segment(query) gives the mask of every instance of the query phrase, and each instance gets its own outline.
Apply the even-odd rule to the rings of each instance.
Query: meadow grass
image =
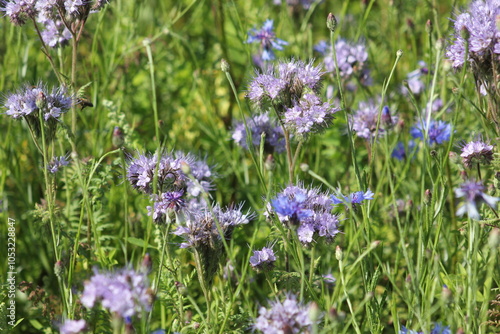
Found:
[[[470,67],[455,71],[445,54],[453,32],[452,20],[469,2],[428,0],[324,1],[311,7],[276,5],[271,1],[114,1],[89,17],[77,45],[72,41],[64,48],[48,48],[52,66],[31,22],[15,27],[6,16],[0,22],[0,90],[6,98],[25,84],[43,83],[50,87],[64,84],[74,96],[87,98],[94,107],[75,106],[62,117],[53,141],[48,140],[45,125],[40,137],[32,136],[27,121],[1,115],[0,186],[1,195],[0,254],[7,259],[8,222],[15,220],[15,326],[9,323],[9,262],[0,263],[0,329],[6,333],[56,333],[64,319],[86,319],[88,333],[151,333],[159,329],[167,333],[252,333],[260,309],[294,294],[311,318],[310,333],[399,333],[404,327],[429,334],[438,322],[454,333],[495,333],[499,331],[499,220],[494,207],[480,206],[480,220],[455,214],[462,201],[454,192],[466,179],[483,180],[487,194],[495,197],[499,189],[496,115],[499,106],[478,92]],[[350,88],[336,71],[324,74],[320,96],[339,108],[330,127],[303,140],[287,131],[287,152],[269,154],[263,143],[244,149],[231,140],[236,124],[259,111],[247,96],[252,79],[260,73],[251,56],[260,53],[257,44],[247,43],[249,29],[259,29],[266,19],[273,19],[276,36],[287,42],[265,66],[294,59],[322,66],[324,58],[313,49],[321,39],[333,45],[341,38],[366,45],[372,85],[363,85],[359,79]],[[210,214],[222,207],[243,203],[242,212],[251,212],[251,222],[227,230],[220,218],[213,220],[212,232],[227,236],[208,246],[181,248],[182,236],[174,233],[182,219],[170,215],[160,225],[148,214],[151,198],[130,185],[127,168],[139,154],[165,154],[177,151],[189,152],[208,163],[214,175],[212,187],[198,195],[207,203]],[[317,236],[306,248],[292,225],[281,223],[272,199],[292,184],[334,195],[373,191],[373,199],[359,204],[336,205],[332,210],[339,219],[339,232],[332,241]],[[100,306],[86,307],[79,298],[95,272],[115,272],[125,266],[147,274],[152,303],[126,320]],[[426,140],[414,139],[415,149],[410,149],[410,129],[419,121],[429,125],[431,118],[451,124],[450,139],[430,145]],[[460,157],[462,144],[479,138],[494,146],[490,164],[466,168]],[[361,138],[349,123],[362,101],[373,99],[379,114],[370,138]],[[271,245],[277,258],[272,269],[256,272],[249,263],[254,250]],[[425,87],[420,94],[403,93],[408,73],[419,68],[418,61],[424,61],[429,72],[421,78]],[[47,168],[52,156],[68,156],[69,164],[52,175]],[[193,169],[182,167],[187,181],[201,187]],[[392,156],[399,142],[405,143],[406,157],[399,160]],[[381,110],[387,105],[395,122],[387,127]],[[427,105],[440,98],[443,106],[426,114]],[[326,24],[329,12],[334,14],[338,23],[331,31]],[[322,277],[333,274],[334,285]],[[162,192],[153,181],[152,193]],[[247,120],[243,128],[249,129],[253,121]],[[282,327],[283,333],[299,332]]]

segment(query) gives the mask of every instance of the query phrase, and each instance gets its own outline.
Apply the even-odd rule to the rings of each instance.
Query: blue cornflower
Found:
[[[53,174],[57,173],[60,169],[61,168],[68,165],[70,163],[69,162],[65,156],[61,156],[57,157],[53,157],[53,159],[48,163],[47,168],[48,171]]]
[[[259,316],[255,321],[254,328],[259,331],[265,334],[285,333],[285,329],[289,333],[309,333],[312,329],[312,322],[309,316],[309,307],[300,303],[295,295],[287,294],[286,299],[282,302],[278,301],[270,302],[270,308],[261,307],[259,310]]]
[[[257,271],[268,271],[273,269],[275,261],[276,261],[276,257],[272,248],[268,247],[263,247],[262,250],[257,250],[253,252],[253,256],[251,256],[249,260],[252,268]]]
[[[474,181],[465,181],[459,188],[455,189],[455,193],[457,198],[464,198],[464,203],[458,208],[456,214],[461,217],[466,212],[471,219],[479,220],[480,216],[478,210],[478,206],[484,203],[493,208],[495,207],[497,202],[500,201],[500,198],[490,196],[484,193],[485,188],[481,181],[476,182]]]
[[[264,24],[260,30],[254,28],[249,31],[248,35],[247,43],[260,43],[262,50],[262,60],[269,61],[275,59],[273,49],[279,50],[283,50],[283,46],[288,44],[287,42],[276,37],[276,35],[273,30],[273,20],[267,19]]]
[[[313,215],[313,211],[306,208],[307,193],[301,192],[296,192],[293,197],[283,194],[279,196],[271,202],[274,210],[278,215],[278,216],[284,220],[290,221],[292,224],[296,225],[300,223],[300,221],[310,217]]]
[[[441,144],[446,141],[449,141],[451,134],[451,124],[438,120],[440,121],[431,120],[429,125],[428,134],[428,141],[430,145],[435,144]],[[410,133],[413,138],[417,138],[424,139],[425,127],[425,121],[421,121],[411,128]]]
[[[398,142],[392,152],[391,156],[401,161],[405,159],[415,151],[416,147],[415,142],[411,139],[408,143],[407,151],[403,142]]]
[[[344,204],[347,208],[351,207],[356,208],[356,204],[360,204],[362,202],[366,200],[373,200],[374,193],[369,189],[364,193],[361,191],[354,192],[347,196],[341,194],[340,191],[338,192],[341,196],[337,197],[333,195],[331,197],[333,204]]]

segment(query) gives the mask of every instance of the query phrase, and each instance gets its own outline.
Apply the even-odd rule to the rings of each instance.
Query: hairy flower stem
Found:
[[[70,30],[73,37],[72,40],[72,51],[71,74],[71,92],[72,96],[75,96],[76,88],[76,74],[77,58],[77,54],[78,42],[76,34],[71,30]],[[76,106],[74,103],[71,109],[71,129],[73,133],[76,133],[76,127],[77,119],[76,110]]]
[[[199,251],[195,248],[194,247],[195,264],[198,276],[199,281],[206,301],[207,313],[206,312],[207,315],[206,320],[207,324],[210,324],[211,316],[211,310],[210,293],[204,274],[201,257]]]

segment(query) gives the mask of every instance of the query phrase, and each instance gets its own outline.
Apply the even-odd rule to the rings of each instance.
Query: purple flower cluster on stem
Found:
[[[299,186],[288,186],[272,200],[268,207],[269,211],[276,214],[281,223],[288,227],[296,227],[297,236],[301,243],[307,246],[311,244],[316,237],[323,237],[327,241],[332,241],[335,236],[339,233],[338,227],[339,221],[338,216],[332,213],[334,201],[328,193],[321,193],[316,189],[306,189]]]
[[[373,99],[366,101],[361,101],[358,106],[358,108],[349,118],[350,125],[358,137],[368,140],[375,139],[377,135],[382,136],[397,123],[398,117],[395,115],[391,115],[390,109],[385,105],[380,111],[379,106]]]
[[[263,247],[262,250],[258,250],[254,251],[252,256],[249,259],[251,267],[258,272],[263,271],[268,271],[273,269],[276,258],[274,251],[269,247]]]

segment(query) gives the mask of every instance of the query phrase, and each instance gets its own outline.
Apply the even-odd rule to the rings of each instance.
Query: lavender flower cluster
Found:
[[[373,99],[366,101],[361,101],[358,106],[358,108],[349,118],[350,125],[358,137],[368,140],[375,139],[377,135],[382,136],[386,134],[397,122],[398,118],[396,115],[392,115],[388,106],[384,106],[380,111],[379,106]]]
[[[363,86],[369,86],[372,84],[372,80],[368,66],[368,54],[366,46],[362,43],[355,43],[349,42],[343,39],[338,39],[335,44],[335,49],[339,71],[341,78],[347,83],[354,79],[358,80]],[[323,62],[327,72],[334,73],[337,67],[332,53],[330,44],[324,41],[320,41],[314,48],[317,52],[321,54],[324,58]],[[351,84],[346,87],[351,91],[356,88]]]
[[[330,103],[322,102],[318,95],[321,84],[321,77],[323,73],[320,68],[297,60],[292,60],[288,62],[280,62],[257,75],[252,81],[249,87],[248,94],[249,99],[262,108],[269,106],[274,107],[282,120],[284,127],[299,137],[303,137],[310,133],[318,132],[329,126],[339,108],[334,108]]]
[[[262,250],[258,250],[254,251],[252,256],[249,259],[251,267],[258,272],[263,271],[268,271],[273,269],[276,258],[274,251],[269,247],[263,247]]]
[[[75,101],[74,97],[70,95],[65,87],[54,87],[50,90],[41,82],[33,86],[25,85],[15,92],[8,95],[3,105],[7,110],[5,114],[15,119],[23,118],[27,121],[28,125],[38,138],[41,134],[41,127],[44,126],[47,140],[52,140],[55,134],[56,129],[62,115],[70,110]],[[43,124],[40,120],[40,111]]]
[[[110,311],[119,315],[124,319],[128,319],[137,314],[140,314],[143,310],[147,311],[151,310],[153,299],[152,291],[148,288],[148,284],[146,275],[142,273],[138,273],[131,269],[123,269],[116,272],[108,272],[100,273],[94,269],[94,274],[89,281],[85,282],[84,290],[81,297],[81,301],[84,306],[88,308],[93,308],[99,301],[102,307]]]
[[[271,305],[269,309],[262,307],[259,310],[259,315],[254,324],[254,328],[265,334],[286,333],[309,333],[312,328],[312,322],[309,316],[309,307],[300,303],[295,295],[291,294],[288,294],[283,302],[277,301],[270,302]]]
[[[238,122],[235,126],[232,134],[232,138],[237,144],[243,148],[248,149],[247,136],[245,125],[247,126],[252,140],[252,145],[257,148],[261,146],[261,138],[262,134],[265,134],[264,150],[267,153],[272,154],[273,152],[280,153],[285,150],[285,141],[283,131],[283,129],[270,119],[268,111],[267,112],[246,118],[245,122]]]
[[[297,229],[297,234],[300,242],[307,246],[311,244],[317,236],[325,238],[327,241],[331,241],[339,232],[338,228],[339,220],[338,216],[332,213],[334,201],[328,193],[320,193],[318,189],[306,189],[299,186],[288,186],[272,200],[268,208],[269,211],[276,214],[281,223],[288,227],[295,226]]]
[[[205,192],[209,192],[212,188],[212,180],[213,174],[210,168],[205,161],[196,159],[193,155],[177,152],[169,154],[161,151],[159,160],[157,154],[152,155],[140,154],[135,158],[130,159],[127,173],[127,177],[132,187],[152,197],[154,203],[153,207],[149,207],[149,214],[153,216],[155,222],[160,223],[164,222],[166,216],[170,213],[178,212],[189,204],[191,199],[199,199],[201,194]],[[156,188],[159,194],[153,194],[154,184],[156,178]],[[192,203],[199,203],[199,200]]]
[[[55,47],[64,46],[72,38],[72,34],[69,28],[72,22],[76,20],[85,21],[88,15],[92,12],[100,10],[109,0],[97,0],[93,1],[73,0],[58,1],[50,0],[13,0],[11,1],[6,1],[0,9],[9,17],[11,22],[16,25],[23,25],[29,20],[43,25],[44,29],[40,33],[43,40],[50,47]]]

